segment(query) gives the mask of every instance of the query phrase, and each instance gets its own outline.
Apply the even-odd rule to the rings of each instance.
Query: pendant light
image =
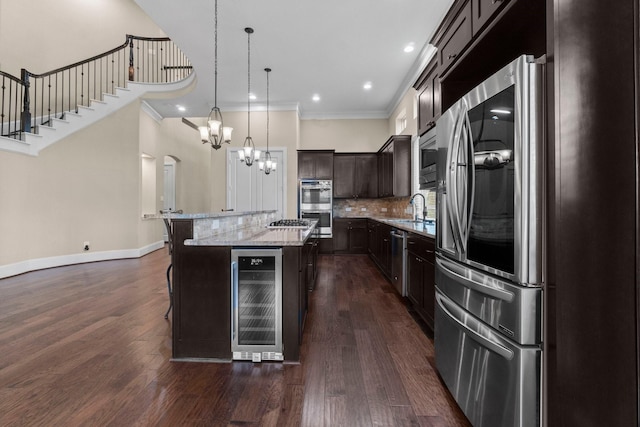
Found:
[[[259,168],[264,171],[267,176],[273,171],[275,171],[277,166],[275,161],[272,160],[271,155],[269,151],[269,74],[272,70],[269,68],[265,68],[267,79],[267,91],[266,114],[267,131],[266,136],[266,149],[264,161],[259,161]]]
[[[258,160],[260,157],[260,151],[255,149],[254,143],[250,135],[250,119],[251,89],[250,66],[250,37],[254,30],[248,27],[244,29],[248,36],[248,103],[247,120],[248,118],[247,136],[243,144],[243,149],[238,152],[241,161],[242,161],[248,166],[252,166],[253,162]]]
[[[223,142],[230,144],[233,128],[224,126],[222,115],[220,110],[217,105],[217,101],[218,51],[218,1],[215,0],[214,7],[214,68],[214,106],[211,110],[207,120],[207,125],[199,128],[202,142],[211,144],[212,148],[217,150],[221,148]]]

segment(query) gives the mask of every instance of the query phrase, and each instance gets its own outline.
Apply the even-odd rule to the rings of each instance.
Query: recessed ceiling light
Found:
[[[178,110],[182,112],[186,111],[186,108],[185,107],[181,105],[178,105],[176,106]]]
[[[415,43],[410,43],[404,47],[404,51],[405,53],[409,53],[413,51],[415,47],[414,44]]]
[[[251,93],[250,92],[249,97],[252,100],[256,100],[257,98],[255,94]]]
[[[320,96],[318,94],[314,94],[312,98],[313,101],[315,102],[319,102],[320,100]]]
[[[364,89],[366,90],[370,90],[372,87],[372,83],[370,82],[365,82],[363,86]]]

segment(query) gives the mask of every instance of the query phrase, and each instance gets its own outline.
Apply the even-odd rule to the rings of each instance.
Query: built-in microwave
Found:
[[[432,189],[436,187],[436,166],[437,160],[436,137],[436,128],[434,127],[421,136],[419,142],[419,189]]]

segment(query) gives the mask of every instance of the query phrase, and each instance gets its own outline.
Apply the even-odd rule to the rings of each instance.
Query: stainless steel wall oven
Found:
[[[328,238],[332,237],[333,196],[332,184],[332,180],[300,180],[299,185],[299,218],[306,219],[313,219],[318,220],[317,228],[319,231],[319,238]]]

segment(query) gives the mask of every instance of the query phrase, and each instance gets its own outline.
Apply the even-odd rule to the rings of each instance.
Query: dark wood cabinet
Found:
[[[411,137],[408,135],[393,135],[389,139],[378,152],[378,193],[379,197],[406,197],[411,195]]]
[[[472,0],[472,21],[473,35],[477,34],[497,11],[509,1],[507,0]]]
[[[391,270],[391,241],[390,234],[392,227],[374,220],[368,220],[368,252],[371,258],[378,266],[383,273],[388,278],[390,278]]]
[[[447,29],[438,45],[438,60],[441,72],[444,73],[461,55],[471,40],[473,35],[472,29],[471,2],[467,2],[458,13],[451,24]]]
[[[425,69],[414,85],[418,95],[418,134],[421,135],[435,125],[437,119],[441,114],[440,91],[439,69],[437,59],[435,56]]]
[[[298,151],[298,179],[333,179],[334,166],[333,163],[333,150],[319,150],[317,151]]]
[[[368,247],[368,236],[367,219],[335,218],[334,221],[333,233],[334,253],[351,254],[366,254]]]
[[[415,310],[423,319],[428,326],[433,330],[434,326],[435,294],[435,249],[433,240],[410,233],[407,239],[407,288],[408,298],[414,306]]]
[[[376,154],[372,153],[365,153],[361,154],[334,154],[334,161],[333,194],[334,198],[374,198],[378,196],[378,166]]]

